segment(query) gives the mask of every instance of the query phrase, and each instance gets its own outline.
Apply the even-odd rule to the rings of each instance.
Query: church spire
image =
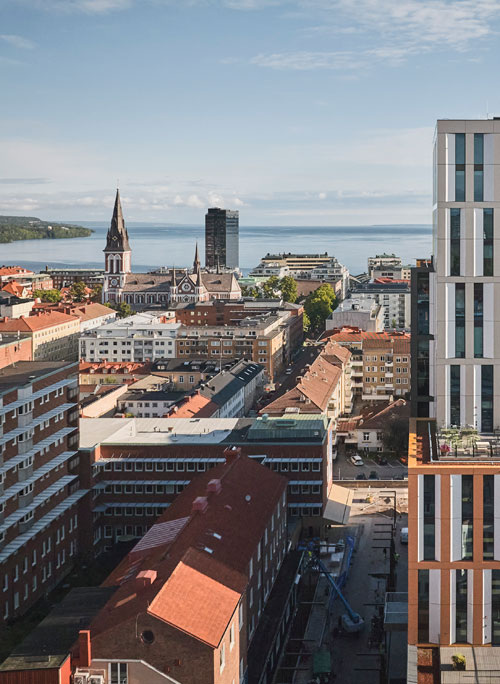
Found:
[[[200,267],[199,253],[198,248],[198,242],[196,242],[195,255],[194,261],[193,264],[193,271],[196,273]]]
[[[119,189],[117,189],[113,213],[110,227],[107,234],[107,241],[105,251],[121,252],[130,251],[128,235],[123,217],[123,215],[120,198]]]

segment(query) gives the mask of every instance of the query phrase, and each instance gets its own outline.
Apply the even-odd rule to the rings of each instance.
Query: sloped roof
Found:
[[[214,647],[218,644],[247,584],[247,568],[275,508],[287,486],[285,478],[233,450],[225,450],[226,462],[204,473],[198,474],[159,519],[156,524],[188,518],[175,537],[165,543],[137,552],[133,550],[108,577],[102,586],[117,587],[116,592],[91,624],[92,640],[98,640],[107,631],[145,611]],[[148,571],[153,580],[149,586],[141,586],[136,578],[139,572]],[[193,501],[199,497],[206,497],[207,506],[203,513],[193,510]],[[220,492],[207,492],[209,481],[220,480]]]
[[[187,397],[185,401],[178,406],[174,407],[174,410],[170,413],[170,417],[175,418],[209,417],[216,413],[219,407],[207,397],[199,393],[195,393],[194,395]]]
[[[56,311],[50,311],[48,312],[38,313],[34,315],[12,319],[0,319],[0,332],[7,331],[29,331],[33,332],[79,320],[78,317],[69,315]]]
[[[397,418],[409,418],[410,414],[410,407],[408,402],[403,399],[399,399],[388,404],[383,408],[360,422],[358,426],[361,429],[381,429],[387,426],[388,422]]]
[[[410,354],[410,337],[402,337],[400,338],[395,338],[393,343],[393,347],[394,353],[401,354]]]
[[[202,552],[191,548],[186,553],[149,606],[148,612],[216,649],[236,609],[246,586],[245,579]],[[231,587],[240,585],[239,592]]]

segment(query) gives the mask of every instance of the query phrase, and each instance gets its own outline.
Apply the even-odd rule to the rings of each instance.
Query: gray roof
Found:
[[[265,370],[261,365],[245,360],[240,362],[228,371],[224,370],[212,378],[207,382],[206,386],[201,389],[201,394],[219,406],[223,406],[239,391]]]
[[[35,382],[41,378],[73,366],[74,368],[75,376],[79,368],[77,362],[72,362],[62,361],[58,362],[52,361],[19,361],[14,365],[8,366],[0,370],[0,393],[11,390],[12,388],[28,384]]]
[[[0,671],[56,668],[60,666],[68,656],[70,649],[77,640],[79,631],[88,627],[95,616],[104,606],[115,591],[115,587],[80,587],[71,590],[68,594],[34,630],[16,647],[12,653],[0,666]]]

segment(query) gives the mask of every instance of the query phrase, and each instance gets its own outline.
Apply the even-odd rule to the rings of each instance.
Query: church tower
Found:
[[[127,274],[131,273],[131,251],[127,232],[123,216],[119,192],[117,188],[113,214],[110,227],[107,234],[107,239],[106,246],[104,250],[105,258],[105,272],[103,290],[103,302],[120,302],[123,288],[125,284]]]

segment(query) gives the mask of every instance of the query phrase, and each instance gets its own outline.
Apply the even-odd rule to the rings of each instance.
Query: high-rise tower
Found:
[[[205,218],[205,264],[207,269],[215,269],[219,267],[227,269],[237,269],[239,265],[239,212],[216,208],[209,208]]]
[[[407,681],[442,682],[440,673],[454,668],[453,656],[459,654],[474,681],[497,681],[500,676],[500,444],[500,317],[495,315],[495,303],[500,302],[500,250],[497,237],[500,230],[500,120],[445,120],[438,121],[434,145],[433,260],[420,260],[412,273],[412,418],[410,426],[409,461],[409,585],[408,638],[411,652],[409,660],[416,668]]]
[[[107,234],[107,239],[106,246],[104,250],[105,256],[105,275],[103,289],[103,302],[112,302],[119,301],[119,295],[122,291],[125,284],[126,274],[131,273],[131,251],[122,211],[119,190],[117,189],[113,214],[110,227]]]

